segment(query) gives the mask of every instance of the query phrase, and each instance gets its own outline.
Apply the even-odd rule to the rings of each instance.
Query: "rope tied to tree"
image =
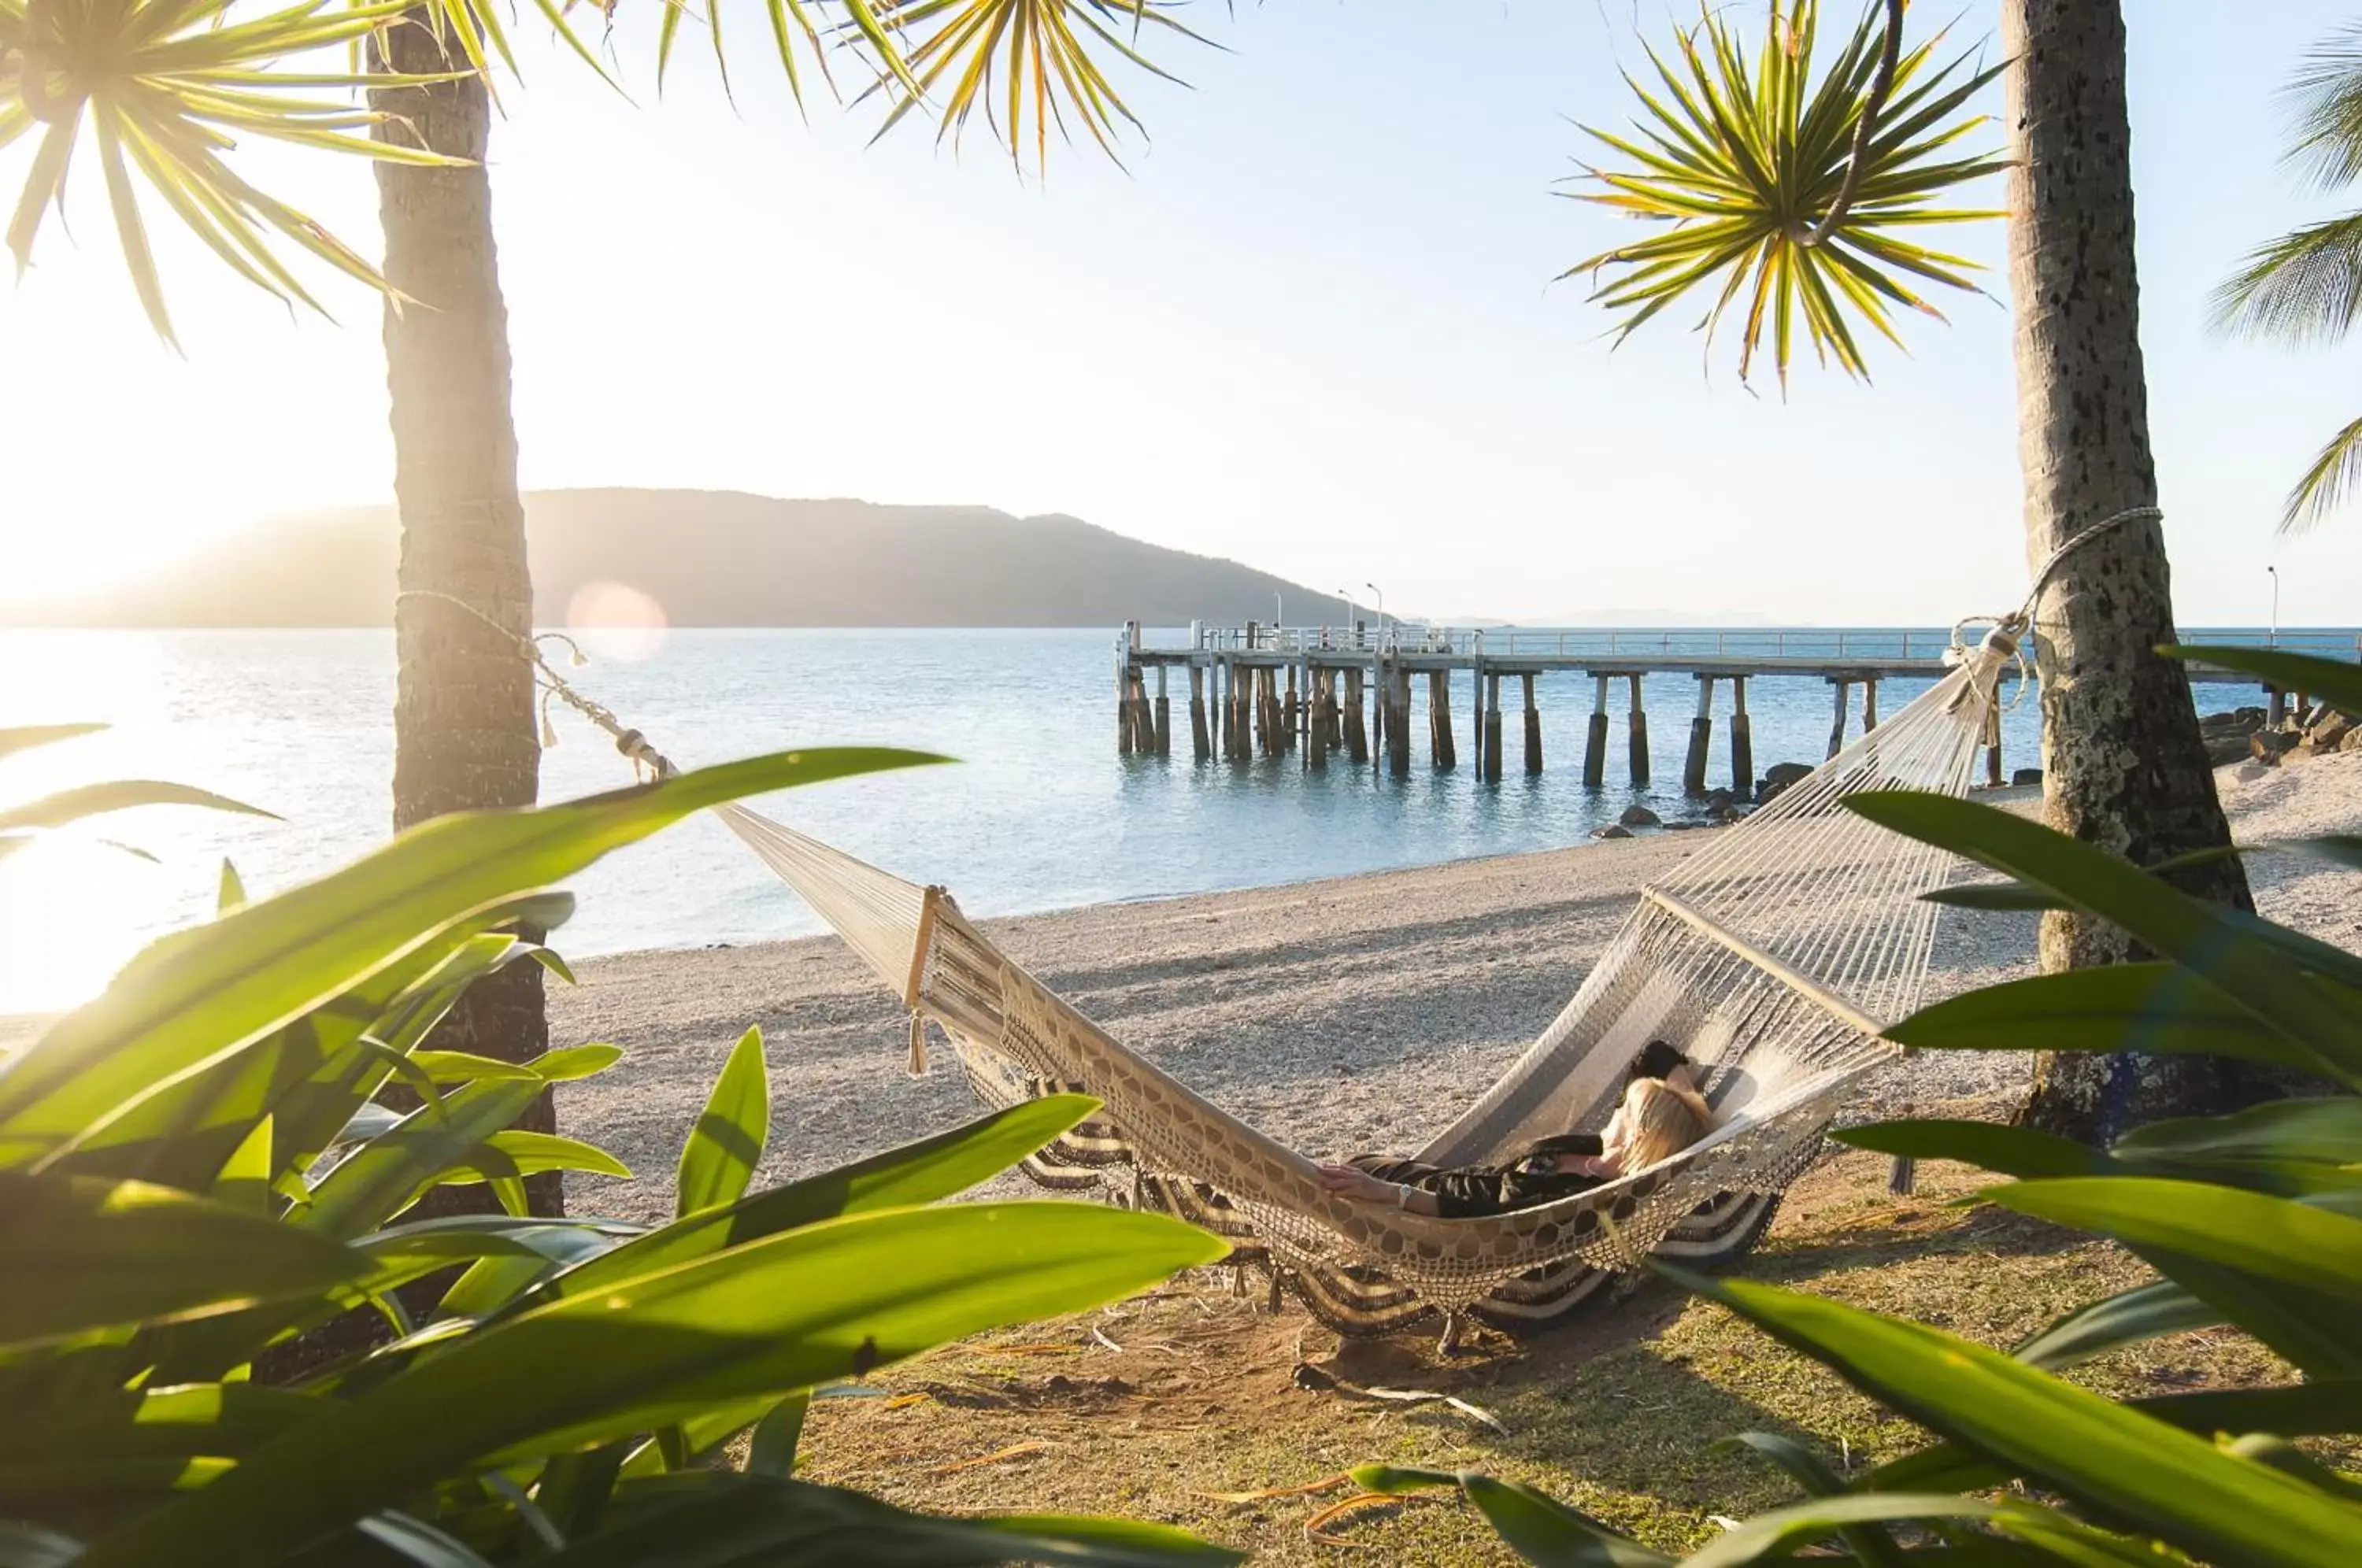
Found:
[[[531,666],[541,698],[541,741],[546,749],[557,745],[557,732],[549,718],[552,701],[564,702],[613,739],[618,752],[657,780],[678,772],[671,761],[655,748],[639,729],[628,725],[609,708],[578,691],[549,662],[541,646],[546,641],[564,644],[575,667],[585,666],[590,661],[570,635],[556,631],[527,636],[513,633],[480,609],[453,595],[432,590],[406,590],[397,594],[397,602],[411,599],[433,600],[458,610],[507,640]]]

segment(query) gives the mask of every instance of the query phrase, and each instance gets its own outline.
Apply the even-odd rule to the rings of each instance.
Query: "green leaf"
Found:
[[[2235,1057],[2302,1071],[2312,1071],[2313,1057],[2194,975],[2169,964],[2142,962],[2039,975],[1972,990],[1926,1008],[1887,1030],[1887,1039],[1918,1049],[1984,1050],[2136,1051],[2151,1055],[2212,1055]]]
[[[1115,1519],[1046,1515],[946,1518],[909,1512],[857,1492],[787,1480],[695,1471],[628,1484],[613,1507],[619,1522],[544,1561],[553,1568],[635,1568],[655,1562],[760,1562],[767,1568],[831,1568],[843,1562],[983,1566],[1018,1561],[1072,1568],[1207,1568],[1241,1562],[1243,1554],[1207,1543],[1171,1527]]]
[[[357,1531],[418,1568],[493,1568],[491,1563],[455,1537],[427,1522],[402,1513],[390,1511],[356,1522]]]
[[[848,1215],[935,1202],[998,1175],[1089,1117],[1100,1103],[1086,1096],[1057,1095],[1029,1100],[938,1135],[678,1220],[551,1280],[535,1292],[531,1304],[602,1290],[617,1281],[692,1262],[764,1237]]]
[[[222,863],[219,876],[216,900],[216,914],[226,914],[243,905],[248,900],[243,882],[233,863],[226,857]]]
[[[1931,889],[1919,895],[1921,901],[1988,912],[2031,912],[2053,911],[2067,907],[2058,896],[2029,889],[2018,883],[1969,884]]]
[[[109,727],[101,722],[55,724],[0,727],[0,760],[21,752],[104,731]]]
[[[1947,1494],[1876,1493],[1816,1499],[1752,1517],[1683,1560],[1683,1568],[1739,1568],[1759,1562],[1792,1561],[1792,1548],[1846,1528],[1878,1521],[1962,1519],[1984,1524],[2054,1553],[2056,1558],[2080,1564],[2122,1564],[2143,1568],[2158,1560],[2151,1546],[2104,1534],[2052,1511],[2013,1501],[1996,1503]]]
[[[366,1272],[367,1260],[334,1242],[169,1188],[84,1177],[39,1178],[0,1172],[0,1252],[9,1265],[0,1272],[0,1344],[56,1338],[118,1324],[169,1321],[231,1311],[260,1302],[311,1295]]]
[[[2056,1371],[2124,1346],[2170,1334],[2220,1326],[2224,1320],[2222,1312],[2173,1281],[2163,1279],[2071,1311],[2019,1344],[2012,1353],[2016,1360],[2047,1371]]]
[[[312,1188],[312,1203],[290,1216],[292,1224],[316,1233],[348,1240],[373,1230],[414,1200],[423,1187],[517,1119],[543,1090],[539,1079],[524,1081],[498,1080],[471,1084],[448,1096],[440,1109],[425,1105],[405,1117],[394,1130],[360,1147],[323,1176]]]
[[[60,1022],[0,1072],[0,1166],[30,1163],[54,1151],[101,1112],[157,1091],[186,1075],[235,1055],[422,944],[456,919],[563,878],[690,812],[745,795],[937,759],[909,752],[847,748],[784,754],[703,769],[647,786],[539,810],[454,814],[422,824],[341,871],[158,942],[127,966],[102,998]]]
[[[166,804],[184,805],[279,820],[274,813],[202,790],[168,782],[150,780],[120,780],[73,787],[12,808],[0,809],[0,831],[26,829],[53,829],[92,816],[145,806]]]
[[[1831,1131],[1833,1140],[1857,1148],[1919,1159],[1948,1159],[2015,1176],[2051,1176],[2103,1172],[2111,1167],[2107,1156],[2072,1140],[2030,1129],[1989,1122],[1930,1119],[1880,1122]]]
[[[856,1375],[987,1328],[1084,1309],[1225,1254],[1222,1242],[1164,1218],[1065,1203],[966,1205],[865,1215],[806,1228],[563,1300],[466,1335],[251,1456],[216,1482],[125,1526],[94,1547],[80,1568],[123,1568],[176,1551],[185,1560],[231,1552],[264,1558],[351,1521],[458,1470],[572,1450],[665,1426],[718,1403]]]
[[[2266,1103],[2227,1116],[2169,1120],[2137,1128],[2113,1145],[2114,1156],[2128,1163],[2167,1163],[2229,1171],[2246,1166],[2271,1168],[2307,1165],[2336,1169],[2362,1166],[2362,1100],[2348,1097],[2321,1097]]]
[[[2362,1300],[2362,1220],[2294,1200],[2210,1183],[2147,1177],[2111,1176],[2025,1181],[1987,1190],[1983,1197],[2018,1212],[2106,1235],[2144,1249],[2160,1249],[2317,1291]]]
[[[28,1524],[0,1519],[0,1568],[66,1568],[83,1549],[81,1543],[72,1538]]]
[[[1726,1452],[1743,1448],[1760,1454],[1792,1478],[1810,1497],[1822,1498],[1843,1496],[1847,1489],[1844,1482],[1817,1453],[1799,1441],[1783,1434],[1749,1430],[1715,1443],[1709,1452]],[[1845,1527],[1838,1533],[1860,1563],[1879,1568],[1901,1568],[1904,1558],[1892,1535],[1875,1523],[1866,1522]]]
[[[1844,802],[1861,816],[1920,841],[1944,847],[2066,899],[2079,909],[2116,923],[2131,936],[2217,988],[2234,1003],[2297,1045],[2320,1075],[2362,1087],[2362,1032],[2355,1029],[2356,998],[2316,978],[2253,933],[2254,918],[2187,895],[2106,852],[1999,809],[1945,797],[1901,791],[1862,791]],[[2128,1040],[2115,1049],[2140,1049]]]
[[[750,1027],[736,1043],[714,1086],[705,1108],[683,1148],[677,1176],[676,1213],[680,1217],[734,1203],[743,1196],[767,1143],[770,1110],[760,1027]]]
[[[1397,1497],[1440,1487],[1457,1488],[1476,1504],[1504,1540],[1529,1562],[1583,1568],[1672,1568],[1673,1560],[1617,1532],[1606,1525],[1530,1486],[1502,1483],[1474,1472],[1448,1472],[1372,1463],[1352,1468],[1347,1474],[1364,1493]]]
[[[2267,1430],[2289,1436],[2327,1435],[2362,1430],[2362,1379],[2325,1379],[2293,1386],[2251,1389],[2216,1390],[2132,1400],[2124,1407],[2210,1440],[2217,1432]],[[2023,1473],[1974,1453],[1958,1444],[1946,1441],[1891,1462],[1855,1480],[1851,1491],[1975,1491],[2001,1485]]]
[[[2362,713],[2362,663],[2322,658],[2275,649],[2227,645],[2192,645],[2166,647],[2158,650],[2168,657],[2253,675],[2278,690],[2306,692],[2350,713]]]
[[[2132,1523],[2201,1557],[2333,1567],[2350,1559],[2350,1545],[2362,1527],[2362,1510],[2334,1502],[2270,1468],[2223,1453],[2201,1439],[2100,1397],[1968,1340],[1812,1297],[1754,1284],[1693,1275],[1659,1264],[1660,1270],[1699,1294],[1719,1301],[1904,1416],[2115,1519]],[[2122,1179],[2094,1180],[2079,1185],[2118,1186]]]
[[[753,1431],[745,1471],[751,1475],[782,1479],[791,1476],[811,1398],[810,1391],[799,1391],[779,1401],[757,1422]]]

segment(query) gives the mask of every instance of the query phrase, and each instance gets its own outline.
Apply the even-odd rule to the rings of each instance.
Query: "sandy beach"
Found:
[[[1562,1005],[1625,916],[1637,888],[1711,840],[1694,831],[1333,880],[1008,919],[987,927],[1007,951],[1121,1038],[1229,1110],[1310,1154],[1416,1146],[1478,1094]],[[668,1214],[677,1151],[729,1048],[749,1023],[764,1029],[776,1117],[761,1180],[788,1179],[952,1125],[977,1110],[955,1066],[940,1059],[929,1078],[907,1078],[905,1016],[833,938],[628,955],[582,963],[579,987],[551,989],[552,1043],[611,1040],[631,1054],[614,1071],[562,1091],[566,1130],[616,1152],[639,1176],[631,1183],[586,1178],[573,1188],[585,1209],[643,1219]],[[2347,753],[2269,770],[2224,769],[2217,778],[2238,840],[2248,845],[2362,829],[2362,754]],[[2362,873],[2295,853],[2250,856],[2249,873],[2261,913],[2345,948],[2362,948]],[[1882,1114],[2005,1095],[2025,1084],[2025,1058],[1934,1053],[1899,1063],[1865,1086],[1860,1112]],[[1948,911],[1939,929],[1927,999],[2032,971],[2034,917]]]

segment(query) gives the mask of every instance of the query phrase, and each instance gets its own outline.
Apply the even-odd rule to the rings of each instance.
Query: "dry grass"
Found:
[[[1483,1334],[1443,1359],[1429,1337],[1341,1342],[1289,1305],[1275,1315],[1209,1281],[1187,1281],[1099,1312],[947,1346],[875,1379],[877,1397],[819,1401],[805,1438],[806,1474],[935,1510],[1101,1511],[1177,1523],[1281,1564],[1348,1555],[1305,1529],[1352,1488],[1238,1499],[1239,1494],[1310,1487],[1364,1460],[1485,1472],[1534,1483],[1662,1549],[1686,1548],[1716,1533],[1715,1515],[1739,1517],[1792,1497],[1788,1484],[1749,1457],[1712,1452],[1715,1439],[1762,1429],[1807,1439],[1841,1467],[1871,1464],[1916,1447],[1920,1431],[1725,1312],[1650,1281],[1575,1324],[1525,1342]],[[1827,1159],[1795,1188],[1748,1275],[1926,1321],[1990,1344],[2007,1345],[2070,1309],[2144,1279],[2146,1268],[2113,1246],[1991,1209],[1949,1207],[1976,1179],[1957,1166],[1923,1166],[1916,1197],[1888,1197],[1883,1159],[1850,1153]],[[2284,1381],[2289,1369],[2233,1332],[2214,1331],[2163,1339],[2078,1369],[2078,1379],[2114,1396]],[[1451,1497],[1352,1510],[1319,1528],[1378,1560],[1443,1563],[1514,1562],[1473,1510]],[[1438,1403],[1403,1407],[1299,1386],[1297,1368],[1308,1360],[1356,1386],[1448,1391],[1497,1418],[1507,1435]]]

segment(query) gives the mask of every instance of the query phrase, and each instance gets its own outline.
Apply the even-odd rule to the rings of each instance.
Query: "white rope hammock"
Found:
[[[1604,1125],[1629,1060],[1651,1040],[1670,1041],[1699,1065],[1716,1123],[1703,1141],[1668,1161],[1573,1198],[1502,1215],[1451,1220],[1357,1203],[1321,1191],[1312,1161],[1255,1131],[1124,1047],[998,950],[942,890],[904,881],[739,804],[715,808],[730,829],[813,909],[911,1012],[911,1069],[925,1069],[924,1028],[939,1027],[988,1103],[1078,1090],[1103,1102],[1097,1116],[1027,1165],[1051,1186],[1101,1188],[1118,1200],[1164,1209],[1219,1231],[1325,1320],[1349,1331],[1391,1328],[1438,1310],[1533,1320],[1563,1313],[1648,1251],[1708,1264],[1738,1255],[1761,1233],[1780,1193],[1810,1160],[1850,1084],[1900,1053],[1882,1031],[1917,1004],[1940,909],[1920,896],[1945,884],[1952,857],[1842,809],[1851,794],[1894,788],[1962,796],[2036,602],[2069,552],[2122,525],[2158,515],[2147,506],[2120,513],[2082,530],[2047,558],[2022,611],[2002,619],[1975,649],[1954,644],[1954,667],[1931,689],[1643,891],[1634,910],[1574,997],[1512,1067],[1417,1156],[1444,1165],[1497,1158],[1537,1137]],[[557,676],[533,638],[516,638],[545,693],[590,718],[636,764],[663,776],[671,767],[639,734]]]

